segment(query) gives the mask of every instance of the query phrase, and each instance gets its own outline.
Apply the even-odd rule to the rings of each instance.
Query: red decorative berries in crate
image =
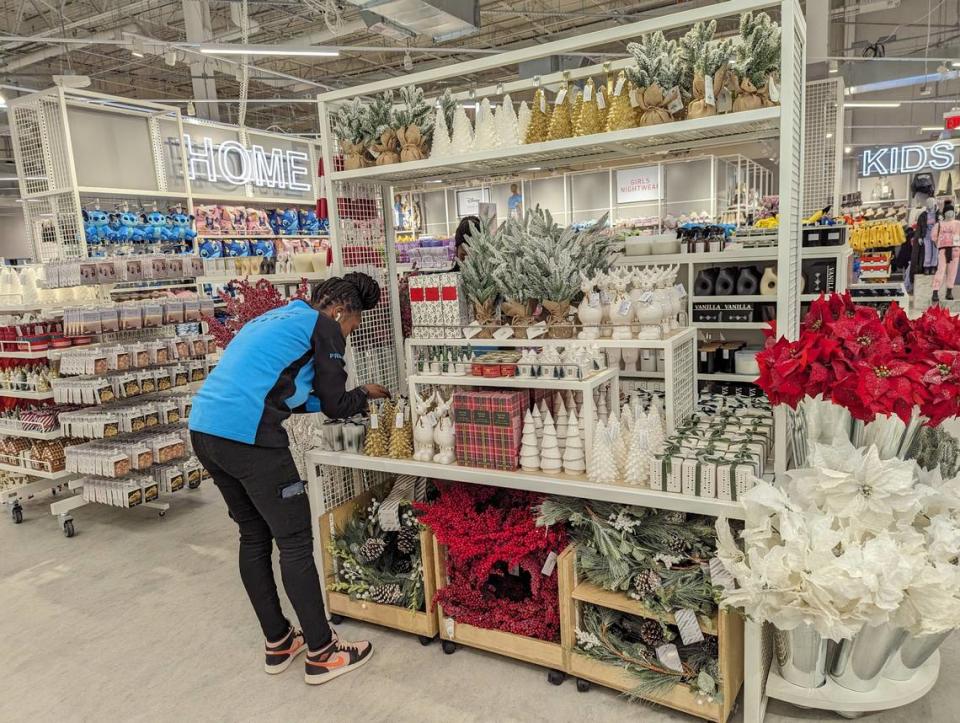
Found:
[[[517,468],[521,438],[522,416],[529,404],[529,393],[525,390],[497,391],[486,390],[482,391],[456,391],[453,397],[453,407],[456,435],[455,449],[457,463],[468,466],[512,471]]]

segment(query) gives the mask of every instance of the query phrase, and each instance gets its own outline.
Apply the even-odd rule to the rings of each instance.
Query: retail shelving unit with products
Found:
[[[773,303],[779,332],[793,338],[798,332],[801,302],[799,281],[802,267],[799,196],[801,178],[805,24],[798,4],[794,1],[732,0],[634,23],[325,94],[318,99],[327,195],[331,199],[330,222],[337,273],[356,269],[372,272],[385,287],[384,300],[351,342],[350,357],[357,382],[382,382],[397,392],[439,389],[432,402],[442,409],[449,389],[523,386],[521,379],[465,378],[467,361],[459,349],[470,345],[509,352],[512,344],[522,347],[594,346],[616,361],[624,352],[678,341],[673,364],[665,364],[664,385],[672,390],[673,422],[678,423],[694,411],[695,331],[675,328],[658,339],[570,339],[514,341],[500,337],[468,339],[462,328],[408,341],[405,359],[396,279],[395,235],[389,220],[394,192],[429,182],[437,184],[518,176],[534,171],[539,177],[630,163],[655,163],[670,155],[686,152],[736,154],[738,146],[763,140],[779,145],[780,222],[767,249],[737,252],[763,255],[777,266],[779,281]],[[509,95],[538,105],[544,93],[563,98],[583,81],[585,103],[594,78],[607,78],[606,90],[612,98],[617,74],[632,64],[625,58],[520,80],[514,75],[488,87],[470,87],[469,74],[503,68],[511,73],[518,63],[636,40],[655,31],[682,33],[699,21],[722,20],[732,27],[743,12],[766,11],[776,16],[783,33],[778,104],[757,104],[754,108],[570,137],[562,132],[549,139],[462,152],[456,147],[446,154],[368,165],[355,157],[344,171],[331,117],[351,100],[405,87],[438,82],[465,89],[451,96],[459,104]],[[716,516],[742,517],[742,507],[737,501],[680,494],[622,484],[596,484],[580,474],[554,474],[543,470],[496,470],[406,458],[414,440],[411,434],[387,456],[317,450],[308,454],[311,502],[315,513],[315,539],[320,539],[321,512],[333,510],[387,476],[404,474]],[[771,649],[760,627],[747,622],[744,640],[744,719],[761,720],[765,704],[764,687]],[[562,656],[514,652],[505,637],[494,643],[473,633],[464,643],[556,667]],[[444,362],[449,379],[418,367],[418,348],[430,345],[447,349]],[[781,472],[787,465],[788,418],[781,412],[775,412],[775,468]],[[401,409],[395,421],[406,437],[412,421],[410,411]],[[516,355],[501,354],[513,366],[506,376],[523,375]],[[441,635],[448,643],[453,636],[441,620]],[[546,379],[546,393],[563,400]],[[710,713],[704,716],[723,720],[728,712]],[[680,259],[644,259],[675,265]]]

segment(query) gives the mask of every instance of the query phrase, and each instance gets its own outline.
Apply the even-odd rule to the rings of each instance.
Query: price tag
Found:
[[[604,96],[603,90],[602,88],[598,90],[597,97],[597,102],[599,110],[604,110],[606,107],[606,102]]]
[[[546,100],[545,93],[540,93],[540,109],[541,113],[546,113]]]
[[[671,643],[667,643],[656,648],[656,655],[661,664],[665,667],[678,672],[682,672],[683,668],[677,647]]]
[[[395,428],[399,429],[404,426],[404,414],[402,411],[396,413],[395,418]]]
[[[557,94],[555,101],[555,105],[561,105],[565,100],[567,93],[567,88],[562,88]]]
[[[520,570],[519,563],[513,563],[509,565],[508,572],[511,576],[519,576]]]
[[[539,322],[530,326],[526,329],[527,339],[534,339],[546,334],[548,330],[546,322]]]
[[[430,426],[435,426],[437,422],[437,416],[435,411],[431,411],[426,417]]]
[[[588,298],[588,306],[592,308],[597,308],[600,304],[600,294],[596,292],[591,292]]]
[[[514,336],[514,332],[512,328],[513,327],[505,326],[499,328],[493,332],[493,337],[499,340],[504,340],[510,338]]]
[[[639,101],[638,92],[636,88],[630,88],[629,94],[630,104],[633,109],[639,106]]]
[[[446,617],[448,618],[444,618],[444,626],[447,637],[451,640],[455,638],[455,622],[453,618]]]
[[[585,103],[591,101],[593,97],[593,86],[589,83],[584,86],[583,93],[583,100]]]
[[[482,331],[482,327],[478,321],[475,321],[470,324],[464,327],[462,330],[464,338],[471,339]]]
[[[780,90],[778,86],[774,77],[770,76],[768,80],[768,95],[771,101],[777,104],[780,100]]]
[[[640,302],[645,304],[653,301],[654,296],[653,292],[647,291],[642,294],[639,298]]]
[[[617,80],[614,87],[613,94],[614,97],[619,97],[623,90],[626,80],[627,79],[623,76],[617,78]]]
[[[627,316],[630,312],[631,306],[631,302],[629,299],[625,299],[620,302],[618,309],[618,316]]]
[[[679,89],[676,87],[671,88],[667,96],[667,109],[670,114],[673,115],[679,112],[683,109],[683,104]]]
[[[609,295],[606,290],[601,290],[600,295],[601,303],[605,305],[609,304],[611,301]]]
[[[717,113],[726,113],[732,111],[732,101],[733,99],[731,91],[726,88],[722,88],[717,96]]]
[[[370,418],[370,427],[373,431],[379,429],[379,418],[378,414],[372,414]]]
[[[548,577],[552,575],[556,565],[558,557],[555,552],[551,551],[547,557],[541,571],[542,574]]]
[[[687,293],[682,283],[677,283],[675,287],[681,299],[686,297]]]
[[[716,106],[716,100],[714,90],[713,75],[706,75],[704,79],[704,87],[705,103],[710,106]]]
[[[695,612],[689,609],[682,609],[674,611],[674,616],[684,645],[690,645],[704,640],[704,636],[700,628],[698,619]]]
[[[711,583],[726,590],[735,590],[735,581],[733,575],[729,572],[718,558],[711,558],[709,562],[710,575]]]

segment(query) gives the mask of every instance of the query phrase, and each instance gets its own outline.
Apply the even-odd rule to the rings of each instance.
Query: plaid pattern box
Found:
[[[524,390],[508,391],[492,391],[458,391],[454,393],[452,406],[455,424],[455,450],[457,463],[466,466],[512,471],[517,469],[522,427],[523,414],[529,404],[528,392]]]

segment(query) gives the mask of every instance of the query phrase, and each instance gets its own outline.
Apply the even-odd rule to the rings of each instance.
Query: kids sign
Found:
[[[659,200],[661,196],[660,185],[660,165],[649,166],[617,170],[616,178],[617,182],[617,202],[621,204],[642,201],[652,201]]]
[[[208,137],[194,139],[188,134],[183,134],[184,146],[187,157],[189,177],[191,181],[201,180],[239,186],[249,183],[257,187],[305,192],[312,190],[309,181],[308,155],[303,152],[275,148],[267,150],[257,144],[247,148],[235,141],[230,140],[224,141],[215,146],[213,140]]]
[[[926,145],[914,144],[866,149],[861,155],[859,170],[859,177],[880,176],[915,173],[922,170],[946,170],[956,165],[955,146],[950,142],[942,142]]]

